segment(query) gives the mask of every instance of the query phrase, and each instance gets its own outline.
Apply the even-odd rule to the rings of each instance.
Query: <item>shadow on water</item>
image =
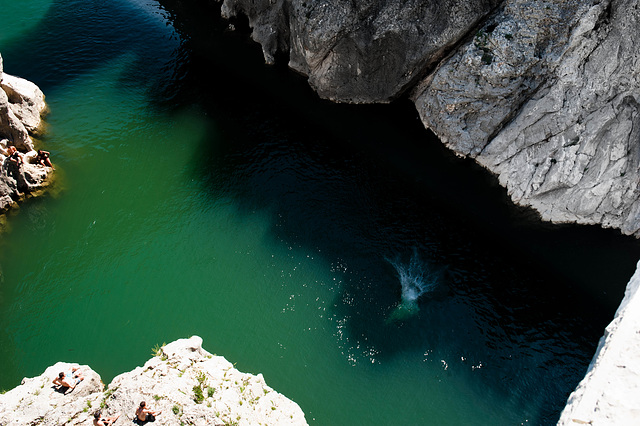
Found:
[[[50,94],[60,87],[91,72],[124,54],[131,54],[134,58],[134,63],[125,79],[134,79],[140,82],[140,76],[147,78],[163,74],[150,68],[156,66],[162,67],[164,63],[157,60],[157,56],[163,53],[168,56],[173,49],[172,44],[168,42],[164,53],[161,46],[155,46],[149,50],[148,40],[162,37],[167,31],[165,24],[158,21],[158,16],[148,15],[140,12],[138,3],[144,4],[144,1],[135,2],[120,0],[102,2],[79,0],[61,0],[52,2],[44,17],[34,27],[4,46],[0,52],[3,56],[5,72],[36,82],[45,94]]]
[[[245,33],[225,33],[226,22],[217,21],[218,8],[197,15],[171,1],[163,1],[184,40],[185,76],[167,89],[176,107],[198,100],[206,113],[225,118],[219,124],[220,143],[204,146],[196,161],[203,188],[213,196],[231,196],[248,212],[264,207],[275,211],[274,235],[288,244],[308,247],[321,253],[342,277],[341,294],[335,298],[334,318],[350,318],[346,328],[351,343],[342,349],[356,359],[367,359],[367,348],[375,348],[375,361],[394,358],[398,353],[424,353],[425,362],[441,362],[475,377],[480,390],[489,382],[514,403],[537,401],[544,424],[555,421],[569,394],[583,375],[604,327],[611,320],[640,254],[637,240],[595,227],[542,224],[531,211],[513,206],[495,178],[471,161],[454,157],[420,124],[413,106],[406,100],[390,105],[337,105],[318,99],[302,77],[280,65],[264,66],[259,46],[249,41]],[[434,281],[424,289],[425,279]]]

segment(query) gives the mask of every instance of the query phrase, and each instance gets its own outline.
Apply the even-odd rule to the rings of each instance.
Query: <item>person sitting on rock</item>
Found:
[[[55,170],[50,160],[50,153],[47,151],[42,150],[38,150],[37,153],[36,160],[36,164],[43,165],[41,166],[49,167]]]
[[[53,380],[54,386],[58,386],[58,390],[65,388],[67,389],[64,392],[65,394],[70,392],[85,378],[78,372],[78,368],[73,368],[71,372],[67,373],[61,371],[58,376]]]
[[[21,155],[14,146],[9,146],[8,149],[8,158],[10,163],[13,164],[19,168],[19,167],[22,163],[22,157]]]
[[[118,416],[105,418],[101,416],[101,411],[99,410],[94,413],[93,425],[96,426],[111,426],[119,418],[119,414]]]
[[[161,413],[161,411],[153,411],[149,409],[146,405],[145,401],[142,401],[136,411],[136,419],[138,422],[138,424],[143,424],[147,422],[151,422],[155,421],[155,417]]]

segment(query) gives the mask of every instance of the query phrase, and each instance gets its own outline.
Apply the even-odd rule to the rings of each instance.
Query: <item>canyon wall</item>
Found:
[[[616,228],[627,234],[640,236],[640,168],[638,102],[640,95],[639,71],[640,43],[636,43],[640,0],[545,0],[467,1],[385,0],[356,2],[341,0],[224,0],[221,13],[226,17],[247,15],[254,39],[261,44],[266,62],[271,63],[279,52],[288,55],[290,68],[308,76],[309,83],[321,97],[342,103],[387,102],[406,95],[412,99],[425,126],[430,129],[458,155],[471,157],[497,175],[515,203],[535,208],[545,220],[560,223],[574,222]]]

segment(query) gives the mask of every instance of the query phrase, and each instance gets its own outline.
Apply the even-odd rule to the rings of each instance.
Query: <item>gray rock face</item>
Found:
[[[613,320],[607,327],[585,377],[570,396],[568,402],[559,419],[558,426],[572,426],[580,424],[603,425],[640,425],[640,409],[637,404],[638,392],[638,383],[640,383],[640,366],[637,361],[640,345],[640,291],[640,264],[638,264],[636,271],[627,286],[624,298]]]
[[[439,1],[419,0],[367,0],[363,1],[331,0],[310,1],[302,0],[223,0],[222,16],[230,17],[241,13],[249,17],[253,38],[261,44],[266,62],[272,63],[277,52],[287,52],[290,56],[290,67],[309,76],[309,83],[321,96],[335,101],[359,103],[372,102],[388,102],[416,83],[438,60],[498,4],[499,0],[443,0]]]
[[[535,208],[544,219],[556,222],[573,222],[619,228],[623,233],[640,236],[639,172],[639,115],[640,83],[639,0],[527,0],[481,1],[371,0],[357,3],[341,0],[304,1],[300,0],[224,0],[222,15],[247,14],[256,41],[261,42],[266,61],[273,62],[276,51],[289,52],[290,67],[309,76],[309,82],[321,97],[344,102],[386,102],[409,92],[426,127],[432,129],[440,139],[460,156],[470,156],[496,174],[516,203]]]
[[[440,136],[442,141],[459,154],[476,157],[503,126],[515,116],[525,102],[531,98],[541,86],[548,81],[559,62],[559,56],[567,50],[572,29],[595,1],[571,1],[557,0],[542,2],[533,1],[509,0],[473,37],[458,49],[452,57],[442,63],[437,70],[414,90],[414,101],[424,124]]]
[[[153,425],[176,425],[185,424],[202,426],[230,424],[245,425],[285,425],[298,426],[307,425],[303,412],[297,404],[267,386],[261,374],[256,376],[239,372],[223,357],[213,355],[202,348],[202,339],[196,335],[188,339],[180,339],[159,349],[157,355],[142,366],[114,378],[105,391],[99,375],[87,366],[80,366],[79,371],[85,378],[70,393],[64,394],[53,389],[52,381],[60,371],[70,370],[73,364],[59,363],[49,368],[40,376],[29,379],[25,378],[20,386],[0,396],[0,425],[90,425],[95,411],[100,410],[103,417],[119,417],[116,424],[131,424],[140,401],[144,401],[151,410],[159,412]]]
[[[415,101],[425,125],[432,128],[456,153],[471,156],[496,174],[516,203],[535,207],[544,219],[556,222],[575,222],[619,228],[624,233],[640,236],[640,206],[638,200],[640,122],[638,116],[640,94],[639,71],[640,44],[638,44],[639,13],[637,0],[586,2],[571,6],[573,17],[566,19],[567,28],[559,29],[557,24],[527,26],[546,47],[547,53],[531,60],[531,51],[515,62],[522,70],[506,64],[518,55],[505,54],[514,42],[522,53],[518,32],[509,32],[512,38],[506,38],[506,28],[520,28],[531,20],[543,22],[550,18],[544,16],[550,1],[536,9],[526,2],[511,1],[495,19],[496,27],[486,38],[489,53],[495,56],[490,64],[479,59],[478,38],[457,51],[416,93]],[[570,2],[558,2],[555,8],[567,8]],[[500,79],[503,69],[509,69],[504,80]],[[533,42],[534,51],[544,51]]]

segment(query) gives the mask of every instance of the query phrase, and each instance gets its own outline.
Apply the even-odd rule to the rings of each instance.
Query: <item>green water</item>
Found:
[[[485,205],[500,202],[481,191],[477,171],[462,179],[466,165],[444,157],[435,148],[414,164],[398,149],[389,154],[387,146],[402,145],[403,134],[384,108],[374,121],[366,114],[341,121],[342,110],[313,99],[300,108],[300,94],[252,86],[266,74],[293,88],[301,87],[293,74],[258,67],[253,77],[210,60],[217,53],[231,63],[256,54],[256,47],[243,36],[215,32],[215,43],[174,30],[174,16],[153,1],[0,0],[0,46],[6,72],[30,78],[44,89],[50,110],[41,142],[51,153],[57,171],[52,191],[44,198],[30,200],[9,218],[9,230],[0,237],[0,388],[9,389],[60,360],[90,365],[107,383],[116,375],[145,363],[155,345],[198,334],[208,351],[223,355],[244,372],[263,373],[268,384],[300,404],[310,423],[325,425],[505,424],[552,423],[588,363],[599,336],[620,297],[639,247],[633,244],[626,257],[610,249],[620,238],[597,235],[604,243],[591,243],[593,235],[557,230],[531,231],[527,240],[505,243],[502,237],[486,238],[484,226],[504,213],[480,214]],[[392,260],[407,263],[412,253],[443,270],[437,292],[419,300],[419,311],[400,321],[390,319],[400,300],[400,285]],[[580,257],[585,250],[612,255],[592,270],[564,257],[567,252]],[[623,278],[605,290],[596,286],[608,266]],[[310,119],[301,110],[338,111],[332,120]],[[444,206],[442,197],[470,186],[476,189]],[[375,155],[348,145],[361,134]],[[558,253],[545,244],[557,238]],[[372,132],[361,130],[368,119]]]

